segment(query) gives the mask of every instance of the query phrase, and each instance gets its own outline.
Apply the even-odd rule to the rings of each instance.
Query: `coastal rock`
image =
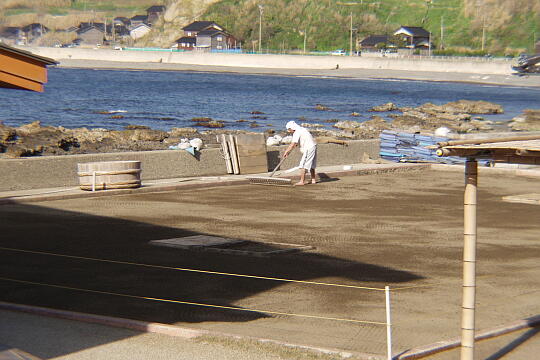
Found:
[[[448,103],[444,105],[448,112],[459,112],[471,114],[500,114],[504,113],[504,109],[501,105],[485,101],[458,100],[458,101]]]
[[[328,111],[332,109],[331,108],[327,106],[320,104],[316,104],[315,107],[316,110],[324,111]]]
[[[169,131],[170,136],[177,137],[181,137],[195,134],[198,132],[197,129],[189,127],[185,128],[175,128],[177,127],[173,128]]]
[[[320,128],[325,126],[323,124],[311,123],[302,123],[301,126],[307,128]]]
[[[373,107],[368,111],[375,112],[385,112],[394,111],[398,110],[398,108],[394,103],[390,102],[385,104]]]
[[[1,125],[0,126],[0,144],[6,143],[7,142],[11,142],[16,140],[17,134],[15,129],[7,126]]]
[[[355,121],[350,120],[346,120],[344,121],[340,121],[334,124],[333,127],[340,129],[353,129],[361,127],[361,125],[362,123]]]
[[[225,127],[225,125],[223,121],[218,121],[210,120],[212,121],[202,122],[198,122],[194,125],[196,126],[212,128],[221,128]]]
[[[512,121],[508,125],[512,130],[517,131],[540,131],[540,109],[527,109],[523,111],[523,114],[513,118]]]

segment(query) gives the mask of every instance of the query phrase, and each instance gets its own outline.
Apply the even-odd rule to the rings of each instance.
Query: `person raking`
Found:
[[[299,125],[293,121],[289,121],[286,125],[287,132],[292,133],[292,142],[286,150],[283,155],[284,158],[288,157],[290,153],[295,147],[299,146],[302,156],[298,168],[299,166],[300,181],[294,185],[306,185],[305,181],[306,171],[309,170],[312,184],[316,184],[316,175],[317,145],[311,133],[305,128]]]

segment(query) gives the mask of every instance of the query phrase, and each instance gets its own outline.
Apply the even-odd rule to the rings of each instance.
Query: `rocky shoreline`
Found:
[[[209,118],[196,118],[193,123],[198,127],[173,128],[169,131],[154,130],[147,127],[135,125],[127,126],[125,130],[114,130],[79,128],[71,129],[63,127],[43,126],[38,121],[18,127],[10,127],[0,123],[0,158],[15,158],[33,156],[81,154],[115,152],[158,150],[175,148],[182,140],[200,138],[205,146],[214,147],[218,146],[216,135],[227,134],[250,133],[243,130],[227,130]],[[522,115],[516,117],[510,122],[495,123],[484,119],[481,115],[498,114],[504,113],[502,106],[489,102],[460,100],[442,105],[427,103],[415,108],[399,108],[392,103],[375,106],[370,110],[373,114],[369,120],[360,122],[351,120],[341,121],[336,120],[326,124],[303,122],[303,119],[294,119],[312,132],[320,143],[336,142],[345,143],[349,140],[378,138],[381,131],[388,130],[441,135],[441,130],[445,135],[457,137],[461,134],[467,134],[509,131],[540,131],[540,110],[526,109]],[[280,131],[270,129],[263,132],[269,137],[276,135],[280,138],[286,135],[284,129]],[[321,111],[332,110],[321,104],[317,104],[317,109]]]

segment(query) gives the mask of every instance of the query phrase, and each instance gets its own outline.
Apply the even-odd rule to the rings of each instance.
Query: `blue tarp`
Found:
[[[396,162],[427,162],[451,164],[455,164],[464,163],[466,159],[459,157],[440,157],[436,155],[436,149],[427,149],[426,146],[435,145],[439,142],[448,141],[448,138],[424,135],[413,133],[400,132],[385,130],[380,135],[380,156],[384,159]],[[489,162],[485,160],[479,162],[486,164]]]

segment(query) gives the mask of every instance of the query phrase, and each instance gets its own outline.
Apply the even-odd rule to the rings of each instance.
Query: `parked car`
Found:
[[[346,55],[346,54],[345,50],[341,49],[337,49],[339,50],[334,50],[331,54],[331,55],[336,56],[342,56]]]

